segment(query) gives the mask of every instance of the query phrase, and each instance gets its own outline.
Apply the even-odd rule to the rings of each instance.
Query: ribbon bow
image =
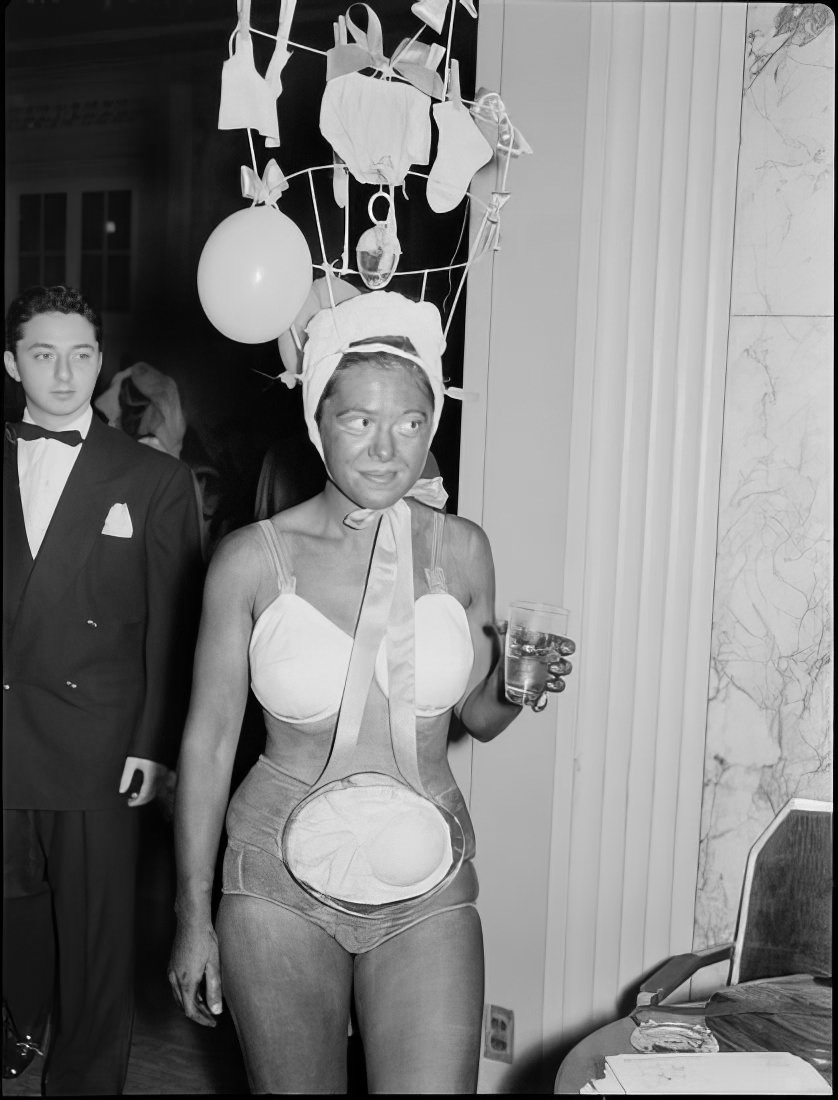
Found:
[[[261,203],[275,205],[278,198],[289,186],[285,176],[275,160],[271,157],[266,166],[261,179],[255,170],[242,164],[240,172],[242,197],[253,199],[252,206]]]
[[[420,478],[406,494],[422,503],[440,511],[444,507],[449,495],[443,486],[443,481],[441,475],[431,478]]]
[[[448,498],[447,492],[443,486],[443,482],[440,476],[430,478],[420,478],[404,496],[412,497],[420,502],[438,510],[443,508]],[[389,513],[397,506],[393,505],[390,509],[358,509],[344,516],[344,525],[357,530],[369,525],[377,518],[385,513]]]
[[[480,88],[476,94],[474,103],[470,109],[470,113],[490,145],[503,155],[515,158],[522,154],[532,154],[533,150],[519,130],[512,124],[502,99],[496,92]]]
[[[327,51],[327,81],[368,68],[373,68],[387,75],[397,74],[431,98],[444,99],[444,89],[440,75],[424,64],[400,59],[402,51],[397,50],[393,59],[387,59],[383,51],[383,40],[381,24],[376,14],[367,4],[361,4],[367,10],[367,32],[362,31],[348,14],[354,4],[349,8],[345,17],[346,25],[355,40],[354,44],[340,44]],[[422,56],[432,62],[437,55],[430,45],[420,53],[416,50],[420,43],[412,43],[410,50],[410,57]]]
[[[293,389],[297,383],[302,384],[302,375],[292,370],[286,369],[277,376],[277,380],[283,383],[288,389]]]
[[[481,256],[490,249],[494,251],[500,251],[500,212],[510,197],[510,192],[501,191],[492,193],[491,201],[482,222],[475,248],[475,257]]]

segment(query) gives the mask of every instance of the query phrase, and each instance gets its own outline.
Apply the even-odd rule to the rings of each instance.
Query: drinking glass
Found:
[[[510,605],[505,647],[505,684],[506,698],[515,704],[533,706],[543,694],[549,674],[549,665],[561,660],[560,645],[566,635],[569,612],[565,609],[541,603],[515,602]]]

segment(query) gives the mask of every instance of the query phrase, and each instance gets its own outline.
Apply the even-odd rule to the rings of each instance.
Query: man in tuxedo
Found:
[[[44,1094],[120,1094],[125,1084],[133,1013],[134,898],[138,807],[150,802],[175,761],[188,695],[201,566],[196,500],[188,468],[174,458],[139,444],[94,416],[90,401],[102,363],[101,320],[79,292],[63,287],[37,287],[24,292],[10,305],[6,320],[5,369],[23,388],[27,404],[22,423],[6,425],[4,445],[4,590],[3,763],[4,907],[3,939],[4,1077],[18,1076],[48,1040],[43,1077]]]

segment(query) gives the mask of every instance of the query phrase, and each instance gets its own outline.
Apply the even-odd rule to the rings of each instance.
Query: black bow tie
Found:
[[[8,425],[7,429],[12,440],[17,439],[27,441],[33,441],[39,439],[46,439],[55,440],[72,447],[80,445],[82,441],[82,436],[79,430],[56,431],[25,422],[20,422],[15,424]]]

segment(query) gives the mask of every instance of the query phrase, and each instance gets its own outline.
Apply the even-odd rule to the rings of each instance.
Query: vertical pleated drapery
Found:
[[[564,591],[577,607],[578,672],[563,701],[572,711],[573,736],[558,743],[553,792],[544,1001],[545,1039],[613,1017],[621,994],[668,954],[691,949],[698,855],[725,378],[746,4],[617,2],[591,5],[590,67],[587,93]]]

